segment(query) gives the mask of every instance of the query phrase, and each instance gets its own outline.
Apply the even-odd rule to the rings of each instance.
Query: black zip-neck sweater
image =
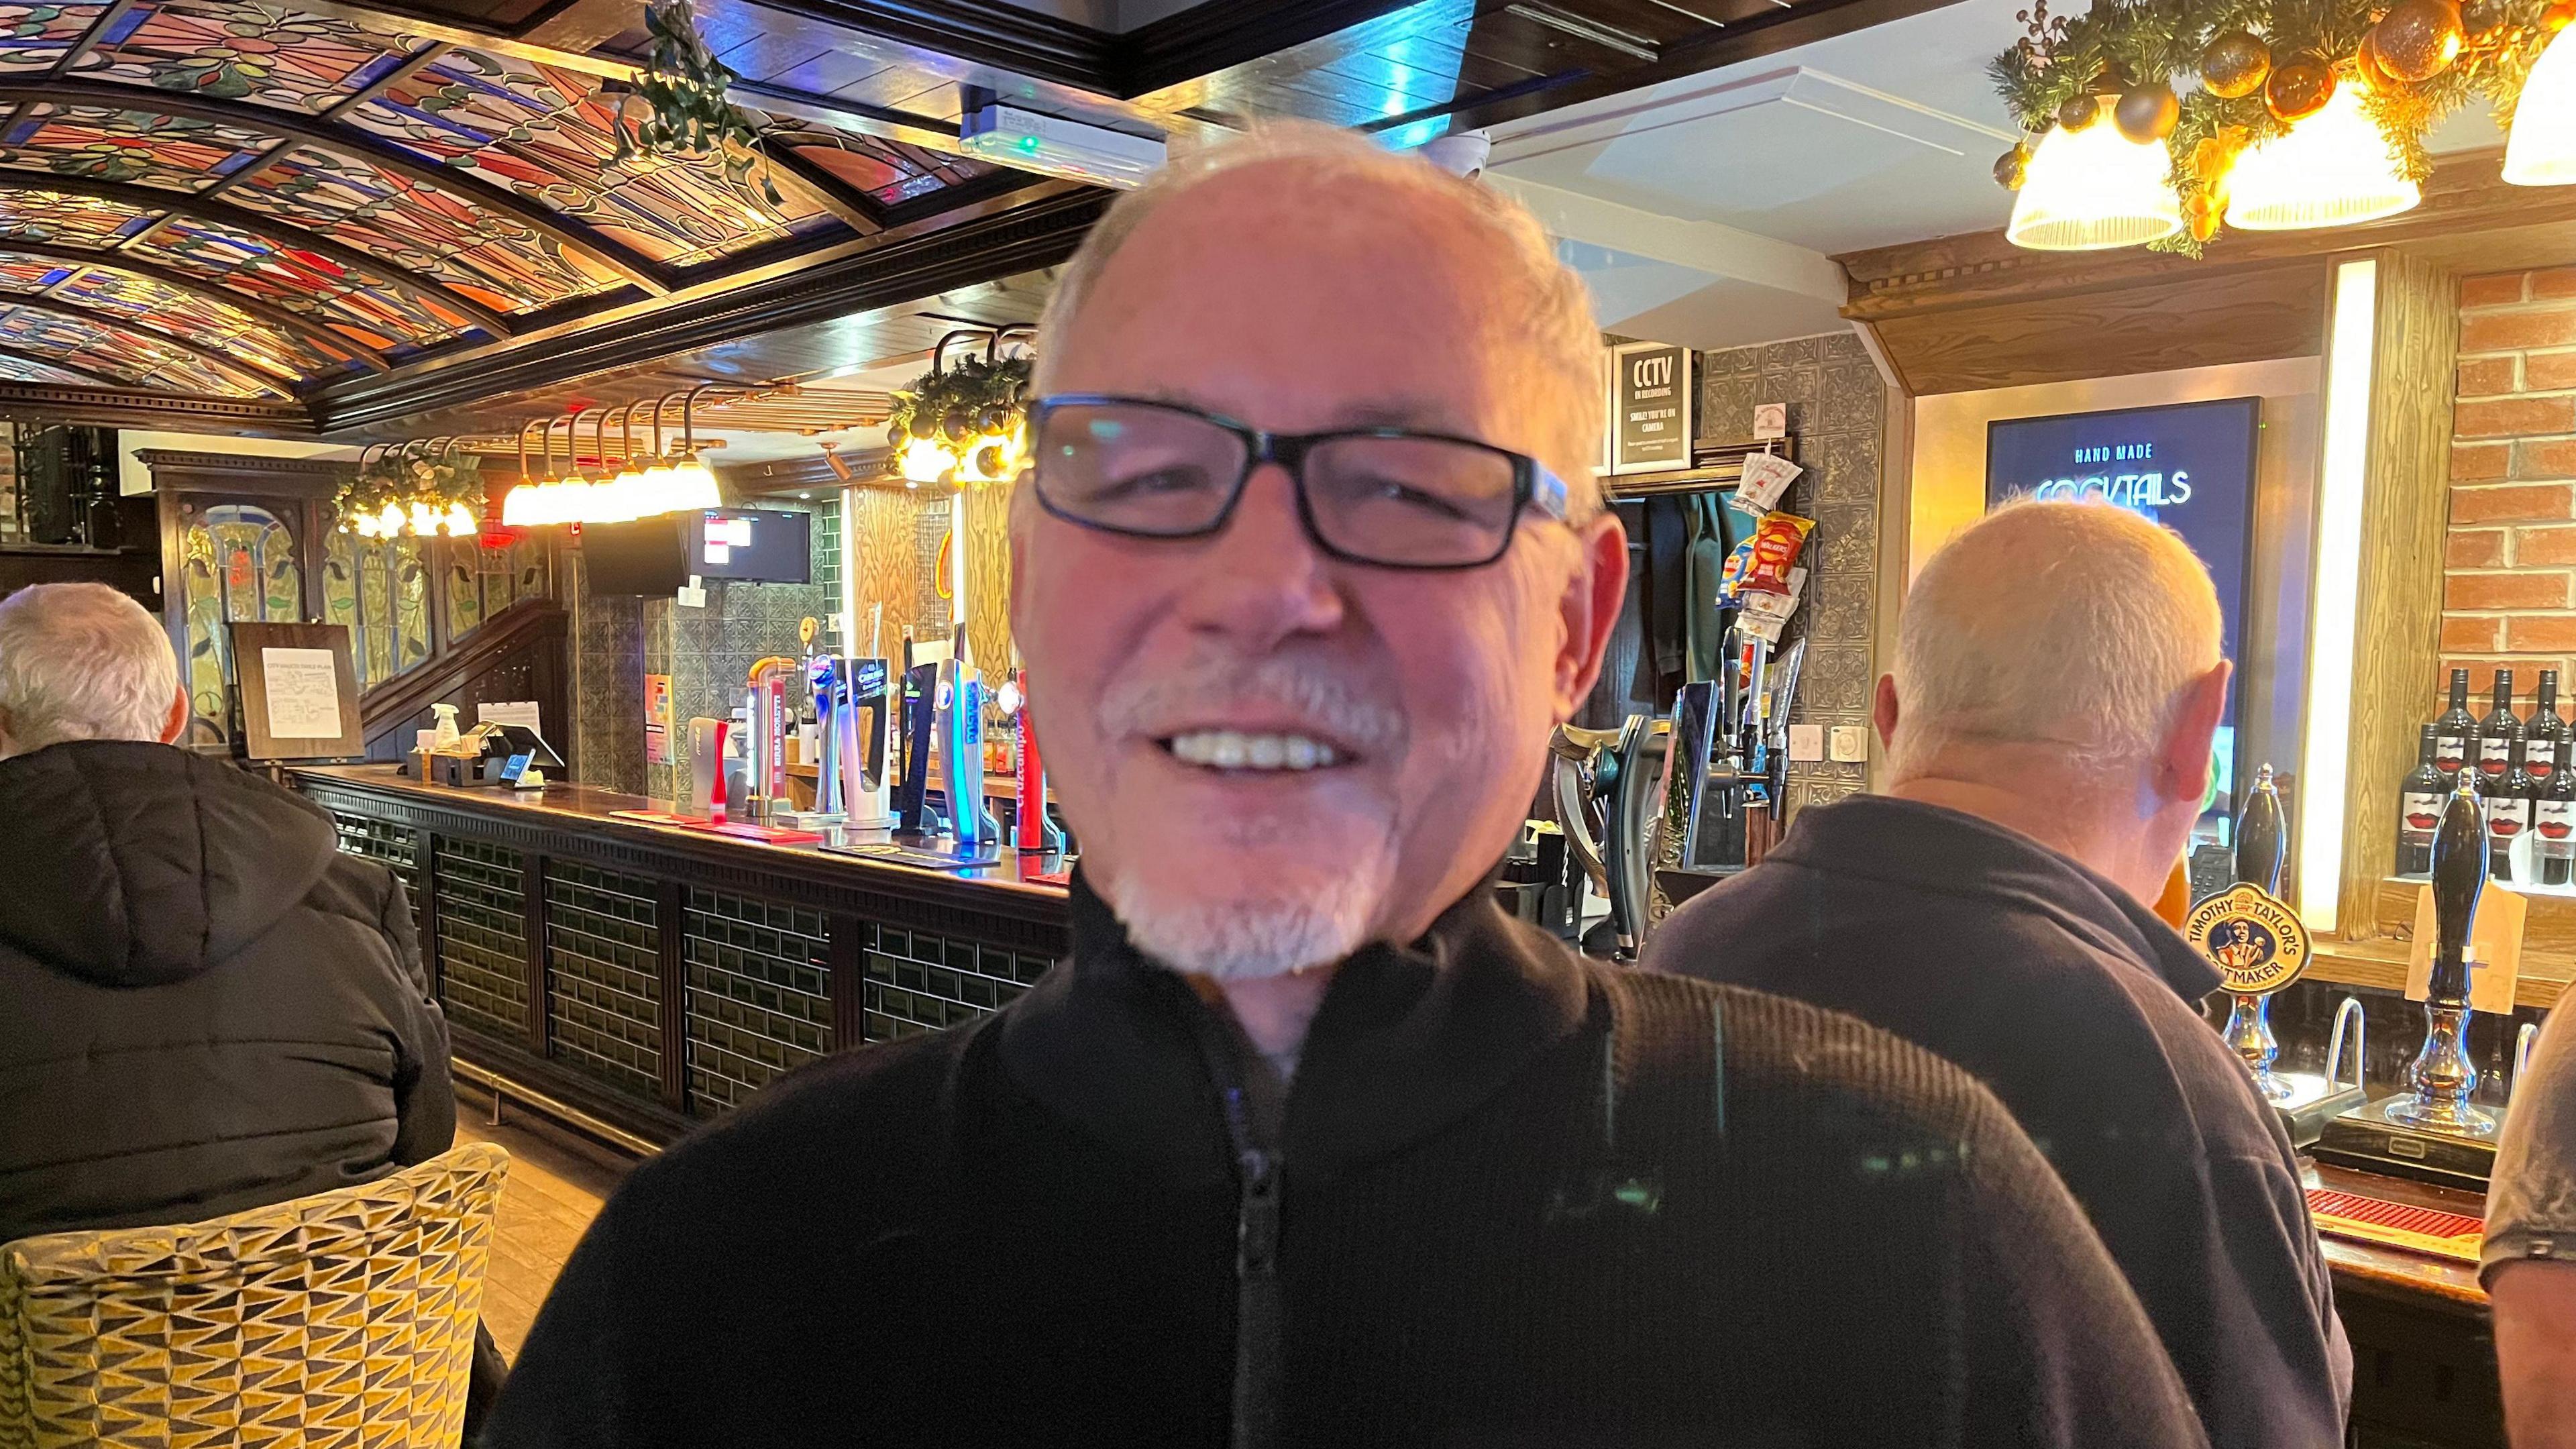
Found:
[[[537,1323],[485,1440],[490,1446],[981,1445],[2199,1445],[2196,1418],[2143,1315],[2064,1190],[1990,1095],[1958,1069],[1854,1020],[1756,992],[1603,968],[1504,916],[1480,888],[1410,947],[1371,946],[1337,967],[1273,1134],[1244,1095],[1233,1035],[1181,980],[1139,956],[1077,876],[1073,955],[1012,1008],[962,1029],[840,1055],[807,1069],[634,1173],[579,1247]]]

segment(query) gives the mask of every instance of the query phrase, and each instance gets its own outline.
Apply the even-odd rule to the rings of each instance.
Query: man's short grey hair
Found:
[[[1175,152],[1166,165],[1114,202],[1060,273],[1043,315],[1033,385],[1039,397],[1055,391],[1046,339],[1065,335],[1114,254],[1159,206],[1218,176],[1248,166],[1289,161],[1351,187],[1437,195],[1463,206],[1471,225],[1483,228],[1501,243],[1516,273],[1491,303],[1509,338],[1526,346],[1534,390],[1553,410],[1549,431],[1556,444],[1551,465],[1564,472],[1577,522],[1598,511],[1601,492],[1586,460],[1598,460],[1605,412],[1600,367],[1602,341],[1584,282],[1559,257],[1549,236],[1531,213],[1510,197],[1450,174],[1412,153],[1391,151],[1357,133],[1304,121],[1274,121],[1213,144]]]
[[[29,586],[0,601],[0,757],[31,752],[59,742],[92,739],[158,741],[178,695],[179,679],[171,643],[160,622],[130,597],[104,584],[81,582]]]
[[[1955,745],[2008,744],[2052,746],[2103,774],[2134,767],[2165,738],[2183,690],[2222,658],[2222,614],[2208,571],[2174,532],[2106,502],[2015,503],[1983,519],[1945,545],[1922,569],[1905,598],[1894,675],[1899,707],[1890,766],[1899,781],[1920,774],[1939,751]]]

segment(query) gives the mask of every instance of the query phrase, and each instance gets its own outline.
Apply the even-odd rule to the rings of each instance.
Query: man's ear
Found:
[[[171,706],[165,718],[158,741],[165,744],[175,744],[185,733],[189,716],[189,699],[185,686],[181,685],[175,691]]]
[[[2155,764],[2154,788],[2159,796],[2169,801],[2201,797],[2207,789],[2213,739],[2228,703],[2232,664],[2223,658],[2210,670],[2184,687]]]
[[[1899,721],[1899,701],[1892,673],[1881,675],[1877,681],[1873,701],[1873,723],[1884,750],[1892,750],[1894,733]]]
[[[1557,717],[1560,722],[1572,718],[1587,698],[1602,668],[1610,635],[1616,626],[1625,599],[1629,554],[1624,529],[1614,510],[1607,509],[1575,531],[1582,554],[1581,565],[1572,573],[1560,602],[1561,642],[1556,667]]]

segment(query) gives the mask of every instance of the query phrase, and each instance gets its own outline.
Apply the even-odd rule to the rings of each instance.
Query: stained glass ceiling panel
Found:
[[[567,251],[513,219],[485,209],[444,188],[414,182],[359,159],[301,145],[227,194],[236,205],[293,223],[458,288],[499,311],[549,305],[623,285],[616,273]]]
[[[80,76],[303,111],[319,111],[399,63],[414,47],[413,42],[342,19],[281,6],[220,0],[144,0],[116,19],[92,53],[75,69]]]
[[[593,77],[460,51],[388,87],[382,97],[352,110],[347,120],[430,159],[460,168],[521,197],[609,233],[608,239],[660,264],[687,265],[831,225],[829,215],[793,183],[780,185],[781,203],[770,203],[749,171],[753,158],[735,153],[735,177],[717,160],[691,161],[617,157],[614,99],[601,94]]]
[[[175,218],[130,250],[138,259],[156,261],[323,322],[356,341],[378,348],[437,342],[469,329],[469,320],[376,274],[351,271],[330,259],[257,234],[243,233],[187,218]]]
[[[0,4],[0,76],[19,76],[53,66],[107,8],[104,4]]]
[[[158,383],[180,392],[239,398],[279,393],[277,389],[253,387],[249,382],[159,341],[116,327],[89,323],[24,308],[12,308],[0,315],[0,350],[28,353],[90,371],[118,377],[137,387]]]
[[[339,370],[342,360],[287,330],[265,324],[231,307],[146,277],[93,265],[52,294],[59,299],[98,312],[120,314],[293,376],[310,377]]]
[[[33,360],[0,353],[0,380],[16,382],[55,385],[88,385],[91,380]]]
[[[113,201],[12,187],[0,190],[0,241],[11,239],[102,249],[148,224],[147,213]]]
[[[0,253],[0,291],[30,294],[66,277],[73,269],[47,261]]]
[[[94,106],[45,106],[35,106],[0,130],[0,166],[182,191],[195,191],[249,163],[257,153],[279,144],[280,138],[239,127],[192,118]]]

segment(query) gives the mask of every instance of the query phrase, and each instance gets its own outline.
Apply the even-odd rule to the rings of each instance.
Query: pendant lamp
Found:
[[[2405,212],[2421,202],[2420,187],[2402,174],[2386,136],[2363,110],[2361,84],[2351,81],[2338,86],[2323,108],[2291,125],[2287,132],[2254,146],[2241,155],[2230,172],[2226,225],[2247,230],[2289,230],[2354,224]]]
[[[2576,26],[2554,36],[2535,63],[2520,92],[2502,166],[2502,178],[2513,185],[2542,186],[2576,183],[2576,40],[2569,39]]]
[[[2122,134],[2109,115],[2110,99],[2103,97],[2096,121],[2078,132],[2054,127],[2043,137],[2030,159],[2006,234],[2009,242],[2036,250],[2080,251],[2140,245],[2171,235],[2183,226],[2182,208],[2170,182],[2171,156],[2163,142],[2135,143]]]

